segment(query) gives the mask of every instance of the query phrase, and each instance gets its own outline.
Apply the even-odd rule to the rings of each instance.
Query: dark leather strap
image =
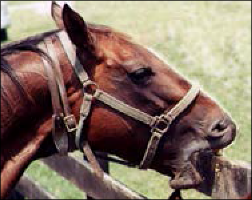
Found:
[[[55,76],[56,80],[59,90],[59,92],[61,99],[64,112],[64,122],[66,126],[68,134],[69,133],[74,132],[76,129],[76,122],[75,118],[71,113],[71,111],[68,102],[67,93],[66,91],[63,77],[59,61],[55,52],[56,52],[55,45],[54,47],[52,40],[54,39],[50,37],[51,38],[46,38],[45,40],[47,47],[48,53],[51,57],[54,63],[52,66]]]
[[[56,147],[61,155],[66,155],[69,150],[69,141],[68,139],[69,133],[76,131],[76,124],[75,117],[71,114],[70,109],[68,102],[65,86],[59,62],[56,54],[56,50],[53,44],[53,37],[49,37],[44,40],[44,44],[40,45],[40,48],[43,48],[46,53],[51,57],[51,61],[47,60],[43,58],[43,62],[48,79],[48,83],[51,94],[52,106],[53,107],[52,126],[53,127],[52,132]]]
[[[48,82],[51,93],[52,103],[54,115],[53,116],[53,133],[54,141],[59,153],[62,155],[66,155],[70,149],[70,134],[73,134],[82,135],[80,134],[83,130],[83,122],[86,121],[82,119],[87,117],[89,112],[87,113],[83,110],[90,109],[91,104],[86,107],[87,104],[83,103],[81,111],[81,116],[80,122],[77,129],[75,118],[72,114],[68,103],[67,94],[63,77],[59,62],[56,54],[56,50],[53,41],[55,37],[52,36],[45,39],[44,42],[44,49],[46,50],[52,61],[50,64],[47,60],[43,59],[44,64],[48,78]],[[95,174],[99,177],[103,177],[104,173],[94,155],[88,143],[84,142],[82,146],[77,145],[85,154],[93,169]],[[84,102],[88,102],[86,98],[83,98]]]

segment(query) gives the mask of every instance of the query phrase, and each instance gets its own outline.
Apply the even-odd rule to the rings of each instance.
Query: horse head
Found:
[[[89,24],[84,21],[81,16],[66,5],[63,9],[54,3],[52,7],[52,15],[58,27],[66,32],[74,47],[81,63],[92,81],[102,90],[131,107],[135,108],[151,116],[159,116],[173,109],[190,91],[193,86],[192,83],[173,69],[158,55],[152,50],[138,44],[125,34],[119,33],[109,27]],[[191,164],[191,158],[194,153],[206,150],[216,150],[221,149],[229,145],[234,140],[236,133],[236,126],[227,113],[214,100],[201,90],[195,96],[190,103],[171,123],[168,130],[165,131],[157,148],[156,153],[149,167],[167,175],[176,176],[171,183],[174,188],[189,188],[200,182],[200,178]],[[93,149],[114,154],[133,163],[140,163],[143,158],[151,136],[151,128],[145,124],[120,112],[101,102],[95,101],[92,105],[92,109],[85,126],[84,131],[88,141]],[[72,108],[73,112],[77,116],[82,100],[82,95],[75,95]],[[79,82],[73,81],[72,89],[74,93],[82,93]],[[76,79],[75,75],[71,78]]]

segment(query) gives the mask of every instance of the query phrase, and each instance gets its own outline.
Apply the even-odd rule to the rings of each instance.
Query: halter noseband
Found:
[[[72,115],[67,112],[67,116],[63,118],[67,121],[69,118],[70,120],[71,127],[68,131],[75,133],[75,145],[81,150],[83,149],[83,145],[85,146],[88,142],[83,140],[82,136],[83,131],[84,123],[88,116],[89,116],[92,103],[92,100],[95,99],[124,114],[138,121],[140,121],[151,128],[151,137],[148,143],[147,148],[145,152],[142,160],[140,163],[139,168],[143,169],[147,169],[151,164],[153,160],[162,137],[168,130],[170,126],[176,117],[180,115],[195,99],[198,95],[200,90],[198,86],[193,86],[178,104],[170,110],[165,112],[159,116],[152,116],[128,105],[105,92],[101,90],[96,86],[96,88],[92,94],[87,92],[87,88],[91,85],[97,85],[89,79],[88,75],[76,55],[76,51],[68,37],[65,32],[62,31],[57,33],[57,35],[68,58],[76,74],[83,86],[83,91],[84,95],[83,100],[80,111],[80,118],[78,126],[71,125],[75,121]],[[67,134],[62,134],[61,132],[60,136],[54,137],[55,144],[59,151],[65,153],[69,148],[66,142],[67,138],[66,139]],[[55,56],[53,56],[52,49],[48,49],[51,45],[47,47],[48,53],[52,58],[55,62]],[[49,39],[44,41],[47,45],[53,42]],[[59,84],[64,85],[62,82],[57,81],[59,86]],[[65,142],[62,142],[62,138],[65,138]],[[65,94],[60,94],[61,96]],[[65,125],[68,127],[70,125]],[[44,64],[49,65],[45,63],[45,61]]]

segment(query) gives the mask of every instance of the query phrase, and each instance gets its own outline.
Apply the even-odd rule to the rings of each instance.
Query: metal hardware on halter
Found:
[[[165,132],[167,132],[172,121],[173,120],[166,119],[168,118],[163,115],[156,117],[156,119],[153,126],[152,127],[151,132],[154,133],[158,133],[160,134],[160,138]]]
[[[82,84],[84,88],[88,88],[86,87],[93,85],[97,88],[98,88],[98,85],[94,82],[90,80],[88,80],[82,83]]]
[[[152,129],[151,131],[152,135],[148,143],[147,148],[145,152],[142,160],[140,164],[139,168],[143,169],[147,169],[151,164],[154,158],[159,144],[162,137],[168,130],[174,119],[177,117],[193,102],[198,95],[200,91],[198,86],[197,85],[193,85],[186,95],[170,110],[165,112],[165,113],[157,117],[152,126],[151,125]]]
[[[57,57],[54,51],[54,47],[52,42],[52,38],[46,38],[44,42],[39,44],[39,47],[49,54],[53,61],[56,60],[55,62],[51,63],[46,59],[42,57],[42,61],[44,65],[45,71],[47,75],[48,79],[48,83],[49,89],[51,93],[51,98],[53,111],[52,120],[52,134],[55,145],[60,155],[67,155],[69,149],[68,136],[67,129],[64,120],[64,116],[69,114],[69,109],[68,104],[62,106],[64,107],[62,109],[61,101],[64,105],[65,101],[67,104],[67,99],[65,91],[64,84]]]
[[[140,163],[139,168],[143,169],[147,169],[151,164],[153,160],[162,137],[168,130],[174,119],[180,115],[195,99],[198,95],[200,91],[198,86],[193,86],[189,89],[187,94],[170,110],[166,111],[159,116],[152,116],[140,110],[128,105],[122,101],[119,100],[107,93],[99,89],[96,83],[90,80],[88,75],[84,68],[80,62],[76,55],[75,48],[68,37],[66,32],[60,30],[57,35],[68,58],[71,63],[74,70],[79,80],[83,85],[83,89],[84,93],[83,102],[80,112],[80,119],[78,127],[76,131],[76,135],[75,142],[76,146],[82,151],[82,145],[87,143],[87,141],[83,142],[82,139],[82,135],[84,122],[88,116],[90,112],[91,108],[92,100],[95,99],[128,116],[149,126],[151,130],[152,135],[149,141],[145,152],[142,160]],[[95,86],[95,88],[89,87],[91,86]]]
[[[59,115],[61,116],[57,115],[54,114],[52,117],[52,134],[55,144],[56,147],[60,155],[67,155],[68,151],[68,134],[67,134],[64,122],[63,114]]]
[[[85,81],[83,84],[82,82],[84,93],[86,93],[92,96],[93,97],[95,96],[96,92],[97,88],[98,90],[98,85],[94,82],[90,80]],[[91,88],[91,86],[95,86],[95,88]]]
[[[66,116],[62,119],[64,119],[64,123],[68,133],[70,133],[76,131],[77,127],[76,126],[76,121],[75,116],[71,114],[71,115]]]

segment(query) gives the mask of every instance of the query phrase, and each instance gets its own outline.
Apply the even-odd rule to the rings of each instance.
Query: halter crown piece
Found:
[[[66,98],[64,82],[59,68],[59,62],[55,55],[51,37],[45,40],[46,48],[55,65],[54,70],[48,68],[49,63],[44,61],[49,80],[55,79],[51,74],[55,74],[57,78],[53,81],[49,81],[49,87],[51,91],[54,110],[55,121],[54,130],[54,140],[59,153],[66,154],[69,150],[69,135],[74,136],[75,138],[75,144],[80,150],[84,152],[93,166],[97,165],[97,161],[93,157],[92,152],[88,145],[88,142],[83,139],[83,129],[85,121],[90,113],[93,98],[124,114],[150,127],[151,136],[142,160],[139,165],[139,168],[146,169],[151,165],[162,137],[168,130],[174,119],[182,113],[195,99],[198,95],[200,90],[198,86],[193,85],[186,95],[181,99],[177,105],[170,110],[165,112],[159,116],[152,116],[128,105],[105,92],[99,89],[95,83],[89,79],[88,75],[77,57],[75,48],[64,31],[59,31],[57,36],[76,74],[83,86],[83,102],[80,109],[80,119],[77,126],[73,115],[71,115]],[[61,109],[56,107],[59,105],[59,95],[53,95],[52,90],[55,90],[58,89],[62,102],[64,108],[64,112],[60,111]],[[90,85],[95,85],[96,88],[92,94],[86,91]]]

